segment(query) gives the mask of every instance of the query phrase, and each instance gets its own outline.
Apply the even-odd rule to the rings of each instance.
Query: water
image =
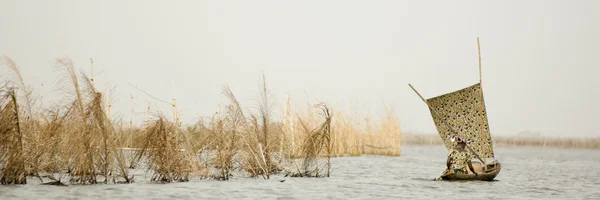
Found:
[[[400,157],[370,156],[332,158],[333,171],[331,178],[294,178],[275,176],[269,180],[244,178],[235,178],[231,181],[197,180],[181,183],[158,184],[149,182],[144,171],[136,171],[136,183],[62,187],[37,185],[35,179],[29,179],[30,184],[18,186],[0,186],[0,200],[15,199],[167,199],[171,198],[178,199],[463,199],[467,198],[484,199],[600,199],[600,150],[539,148],[533,147],[495,148],[496,156],[502,164],[502,170],[494,182],[482,182],[478,181],[462,182],[432,181],[445,169],[446,150],[440,146],[404,146]]]

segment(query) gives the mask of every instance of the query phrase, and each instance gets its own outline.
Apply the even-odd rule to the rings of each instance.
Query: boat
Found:
[[[492,139],[489,128],[481,81],[481,59],[479,59],[479,83],[451,92],[427,99],[423,98],[411,84],[408,84],[413,90],[427,105],[439,135],[448,152],[453,148],[452,136],[457,135],[467,143],[466,148],[478,159],[472,162],[473,167],[477,175],[469,170],[468,174],[456,174],[447,170],[437,179],[444,180],[473,180],[492,181],[499,173],[502,167],[499,161],[495,158]],[[479,38],[477,38],[479,56]]]
[[[435,180],[439,180],[460,181],[460,180],[465,181],[471,180],[488,181],[493,181],[500,171],[501,169],[501,164],[496,160],[487,164],[487,170],[485,170],[481,167],[481,163],[477,162],[473,162],[473,166],[475,171],[479,174],[476,175],[472,173],[466,174],[445,173]]]

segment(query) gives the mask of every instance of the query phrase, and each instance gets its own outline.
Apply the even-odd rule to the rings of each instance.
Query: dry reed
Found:
[[[331,111],[331,115],[336,120],[332,120],[331,125],[332,129],[331,134],[332,147],[331,156],[348,156],[375,155],[400,156],[401,133],[400,126],[393,109],[386,108],[384,116],[375,123],[367,117],[358,115],[349,115],[348,113]],[[294,158],[301,157],[299,149],[303,144],[307,135],[300,124],[302,123],[309,127],[315,127],[320,122],[316,117],[316,113],[312,112],[309,107],[304,111],[297,114],[297,118],[285,121],[283,130],[286,142],[282,142],[285,146],[287,154]]]
[[[112,98],[96,90],[92,80],[83,73],[77,74],[71,60],[64,58],[56,59],[56,67],[65,72],[61,90],[67,94],[60,103],[43,108],[38,102],[42,96],[35,96],[31,87],[25,84],[18,68],[10,58],[4,57],[6,65],[16,74],[10,82],[19,89],[19,94],[13,93],[13,99],[5,98],[1,101],[2,117],[0,124],[1,135],[0,170],[3,180],[14,179],[6,183],[17,183],[25,180],[26,175],[53,180],[44,184],[65,185],[62,181],[64,177],[72,184],[119,183],[132,183],[133,177],[128,170],[142,164],[154,173],[151,180],[168,182],[189,180],[194,176],[228,180],[237,169],[249,177],[261,177],[268,179],[274,174],[282,172],[283,166],[298,163],[302,166],[288,171],[296,176],[322,177],[330,175],[330,156],[337,156],[371,154],[388,155],[399,155],[400,128],[392,111],[378,125],[359,118],[347,118],[344,113],[331,111],[325,104],[320,105],[324,120],[318,117],[309,106],[304,114],[292,111],[288,97],[282,122],[273,117],[274,100],[268,90],[265,77],[261,80],[257,112],[246,113],[230,89],[226,87],[222,90],[228,100],[222,112],[219,108],[216,115],[207,125],[202,122],[181,129],[174,106],[175,123],[160,116],[149,122],[149,107],[146,121],[142,127],[134,127],[131,118],[126,128],[122,121],[112,120],[109,116]],[[8,86],[0,89],[3,94],[9,94]]]
[[[312,130],[301,120],[299,121],[302,128],[307,137],[305,139],[302,145],[301,151],[302,155],[300,167],[296,165],[294,159],[289,160],[294,166],[294,168],[286,174],[293,177],[330,177],[331,165],[330,158],[332,154],[331,129],[331,123],[332,117],[329,108],[323,103],[316,106],[321,109],[324,120],[321,124]],[[321,155],[324,155],[325,161],[319,162]]]
[[[4,185],[13,184],[27,184],[23,148],[23,137],[19,123],[19,115],[15,91],[14,88],[8,88],[7,91],[0,91],[0,163],[2,163],[0,170],[0,184]]]
[[[129,183],[133,181],[133,177],[129,176],[126,166],[124,153],[119,151],[116,142],[116,131],[105,110],[102,93],[98,92],[91,81],[86,75],[82,73],[83,89],[80,87],[79,78],[76,74],[71,60],[62,58],[64,59],[57,59],[57,67],[64,69],[72,88],[70,93],[73,97],[66,106],[70,112],[64,116],[67,122],[62,131],[64,137],[70,145],[66,146],[66,152],[69,156],[67,165],[68,173],[70,177],[69,182],[73,184],[93,184],[98,183],[98,176],[103,176],[104,178],[102,182],[106,183],[111,180],[114,182],[125,183]],[[118,176],[123,180],[116,180]]]
[[[220,115],[221,113],[219,109],[217,116],[217,123],[213,133],[216,140],[214,149],[216,149],[217,153],[215,162],[216,166],[219,170],[219,173],[214,177],[220,180],[228,180],[234,167],[234,157],[239,147],[237,140],[242,132],[247,129],[247,122],[239,102],[237,100],[229,87],[224,87],[223,92],[228,98],[230,102],[226,107],[225,117],[222,119]],[[251,168],[250,172],[254,172]]]
[[[151,181],[168,182],[187,182],[193,173],[199,170],[198,164],[189,146],[187,145],[186,138],[181,135],[176,124],[167,120],[162,116],[158,116],[157,119],[149,123],[144,127],[142,135],[143,141],[143,146],[136,156],[138,160],[145,157],[148,161],[148,168],[154,172]]]
[[[242,111],[242,108],[239,102],[227,86],[224,92],[230,102],[228,108],[227,119],[231,120],[231,124],[228,128],[233,133],[231,137],[239,138],[240,142],[239,147],[239,162],[240,168],[246,172],[251,177],[261,176],[266,179],[269,179],[272,173],[277,173],[279,169],[276,162],[273,162],[273,155],[270,153],[277,149],[276,143],[277,139],[273,137],[277,134],[271,134],[277,127],[272,125],[272,103],[269,91],[267,90],[266,81],[263,75],[261,86],[258,113],[253,113],[247,118]]]

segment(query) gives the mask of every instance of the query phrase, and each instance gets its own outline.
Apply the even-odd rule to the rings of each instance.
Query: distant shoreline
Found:
[[[576,138],[575,137],[567,138],[536,136],[492,136],[494,146],[498,147],[515,146],[534,146],[547,147],[570,148],[587,148],[600,149],[600,137]],[[427,134],[403,134],[402,139],[402,144],[411,145],[443,145],[439,135]]]

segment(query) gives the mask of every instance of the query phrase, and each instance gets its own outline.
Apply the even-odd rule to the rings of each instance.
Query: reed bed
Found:
[[[344,156],[376,155],[395,156],[400,156],[401,152],[400,147],[402,136],[399,122],[393,110],[386,107],[384,116],[376,121],[370,120],[368,116],[352,115],[332,109],[329,110],[333,119],[331,123],[331,156],[337,157]],[[287,140],[288,152],[291,157],[299,157],[301,153],[300,149],[308,134],[304,130],[303,124],[314,127],[321,122],[314,111],[313,112],[310,107],[298,113],[297,118],[288,120],[284,127],[284,136]]]
[[[56,68],[63,72],[63,79],[59,90],[64,99],[53,105],[40,106],[41,96],[36,96],[32,89],[25,83],[17,66],[10,58],[5,57],[1,60],[15,75],[1,81],[6,84],[0,88],[0,176],[0,184],[25,184],[28,176],[39,178],[44,184],[63,185],[122,183],[133,183],[134,178],[129,170],[139,167],[145,168],[152,174],[151,181],[162,182],[185,182],[193,178],[227,180],[236,175],[269,179],[272,175],[284,173],[294,177],[329,177],[331,173],[331,156],[355,156],[367,154],[400,156],[400,126],[392,110],[387,108],[384,117],[374,123],[366,117],[356,116],[350,117],[320,102],[317,106],[300,106],[301,110],[294,111],[286,100],[283,119],[274,118],[276,102],[267,88],[266,80],[263,75],[258,96],[257,109],[247,110],[240,103],[229,87],[225,86],[222,93],[228,100],[217,109],[217,114],[190,125],[183,125],[178,122],[174,97],[173,96],[174,120],[169,119],[158,113],[152,120],[147,109],[147,119],[142,126],[136,126],[130,121],[128,125],[109,117],[110,107],[110,96],[97,90],[92,79],[82,72],[77,73],[71,60],[63,58],[56,60]]]
[[[21,160],[24,164],[27,175],[50,178],[52,184],[65,185],[60,180],[67,176],[70,184],[96,184],[101,177],[101,182],[133,182],[126,168],[124,155],[116,150],[120,146],[115,143],[116,132],[104,109],[102,93],[96,91],[91,80],[84,75],[80,77],[76,74],[71,61],[67,59],[56,59],[57,67],[65,72],[65,77],[63,84],[67,99],[64,103],[42,112],[36,103],[32,90],[25,84],[17,67],[10,58],[4,57],[3,59],[14,72],[16,78],[6,81],[22,91],[21,100],[18,104],[21,109],[15,110],[15,116],[22,115],[22,117],[14,119],[16,126],[9,130],[18,130],[22,136],[21,149],[25,154]],[[7,157],[9,151],[3,151],[1,157]],[[13,102],[17,102],[16,97],[19,95],[13,95]],[[83,87],[80,86],[80,81],[83,81]],[[11,163],[3,161],[3,164]]]
[[[555,137],[533,136],[492,136],[494,145],[498,147],[507,147],[530,146],[545,147],[568,148],[579,148],[600,149],[600,138],[565,138]],[[403,144],[422,145],[443,145],[438,135],[428,134],[405,134],[403,140]]]

